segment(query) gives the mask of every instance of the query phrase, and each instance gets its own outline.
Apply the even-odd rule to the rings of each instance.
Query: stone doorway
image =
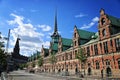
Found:
[[[91,75],[91,68],[89,66],[88,71],[88,75]]]
[[[78,68],[75,68],[75,74],[79,73],[78,72]]]
[[[108,67],[106,69],[106,74],[108,77],[112,75],[111,69],[112,68]]]

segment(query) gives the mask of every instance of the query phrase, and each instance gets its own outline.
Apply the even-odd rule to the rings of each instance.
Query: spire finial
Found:
[[[55,32],[59,31],[57,29],[57,8],[55,11],[55,21],[54,25],[55,23],[54,28],[54,32]]]

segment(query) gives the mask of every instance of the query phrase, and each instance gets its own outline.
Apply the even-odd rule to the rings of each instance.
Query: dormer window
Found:
[[[105,18],[102,18],[101,21],[102,25],[106,24],[105,23]]]

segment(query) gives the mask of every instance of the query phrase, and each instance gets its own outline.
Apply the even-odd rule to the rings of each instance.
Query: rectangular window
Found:
[[[99,69],[100,68],[99,63],[97,60],[96,65],[96,69]]]
[[[120,38],[116,38],[118,39],[115,39],[116,50],[117,52],[120,51]]]
[[[75,40],[75,45],[76,47],[77,43]]]
[[[62,56],[62,60],[64,61],[64,56]]]
[[[111,39],[110,42],[111,47],[113,47],[113,44]]]
[[[93,52],[93,46],[91,44],[91,49]]]
[[[95,44],[94,47],[95,55],[98,55],[98,51],[97,44]]]
[[[110,66],[108,65],[110,65],[110,61],[108,59],[106,62],[106,65]]]
[[[108,47],[107,42],[103,42],[104,47],[104,51],[107,55],[108,51]]]
[[[90,49],[91,48],[87,47],[87,56],[90,56]]]

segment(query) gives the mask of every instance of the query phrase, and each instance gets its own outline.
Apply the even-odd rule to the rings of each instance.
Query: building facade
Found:
[[[83,73],[84,70],[82,69],[85,69],[85,74],[90,75],[101,75],[101,71],[104,76],[109,75],[107,76],[114,75],[118,75],[120,72],[120,19],[112,16],[105,13],[104,9],[101,9],[100,12],[100,17],[98,23],[98,32],[96,32],[96,33],[83,30],[77,28],[77,26],[74,26],[73,38],[72,39],[62,38],[59,34],[57,28],[57,16],[55,16],[55,27],[53,35],[51,36],[52,38],[52,42],[51,40],[49,49],[44,49],[43,46],[40,55],[43,57],[44,63],[41,69],[46,72],[50,72],[54,71],[52,70],[53,68],[56,73],[61,72],[68,71],[70,75],[73,74],[77,74],[75,73],[79,72]],[[80,48],[81,48],[84,50],[84,54],[85,54],[87,58],[85,63],[85,67],[77,58],[76,60],[76,54],[79,53]],[[50,59],[51,57],[49,56],[53,53],[55,53],[55,56],[57,60],[55,64],[51,64]]]

